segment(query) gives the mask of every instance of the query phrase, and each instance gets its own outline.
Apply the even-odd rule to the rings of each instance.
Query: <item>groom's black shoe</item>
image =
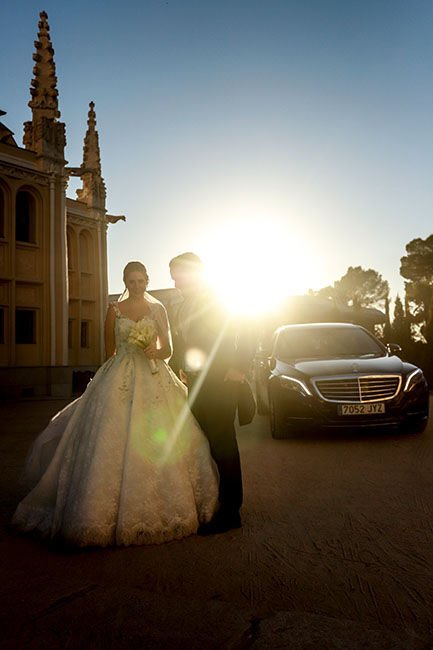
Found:
[[[226,532],[229,530],[242,527],[241,518],[239,512],[229,513],[224,513],[219,511],[210,522],[201,525],[198,529],[197,534],[203,536],[204,536]]]

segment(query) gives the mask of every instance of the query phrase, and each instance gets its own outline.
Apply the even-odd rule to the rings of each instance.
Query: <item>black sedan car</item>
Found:
[[[282,326],[274,333],[271,357],[258,357],[256,372],[258,406],[263,411],[266,401],[270,416],[272,437],[277,438],[285,437],[293,432],[309,428],[331,427],[336,428],[396,426],[415,432],[421,432],[425,427],[428,419],[429,397],[428,386],[421,369],[409,363],[403,362],[395,353],[400,350],[399,346],[391,345],[385,346],[372,334],[361,326],[345,323],[314,323]]]

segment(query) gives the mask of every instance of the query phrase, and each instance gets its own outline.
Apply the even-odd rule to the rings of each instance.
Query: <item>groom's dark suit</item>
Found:
[[[212,455],[218,467],[220,478],[219,498],[220,502],[220,515],[229,521],[238,516],[243,496],[240,460],[234,424],[238,398],[238,383],[231,381],[223,381],[229,367],[246,372],[250,366],[252,355],[251,341],[242,333],[238,324],[229,318],[210,292],[200,291],[185,299],[178,312],[175,342],[175,347],[182,348],[183,366],[188,378],[189,397],[191,409],[208,439]],[[196,366],[201,362],[201,368]]]

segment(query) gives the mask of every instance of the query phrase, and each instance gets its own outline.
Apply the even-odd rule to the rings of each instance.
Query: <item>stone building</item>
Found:
[[[74,373],[94,371],[104,359],[103,328],[108,296],[107,273],[107,225],[125,217],[108,216],[105,206],[106,193],[101,171],[100,153],[94,104],[90,103],[84,145],[83,161],[79,167],[68,167],[64,155],[66,142],[65,124],[59,121],[58,95],[54,56],[46,13],[40,13],[38,37],[35,46],[33,76],[31,84],[31,120],[24,124],[23,148],[18,145],[11,130],[0,122],[0,396],[67,395],[71,393]],[[65,197],[69,176],[80,177],[82,184],[75,200]]]

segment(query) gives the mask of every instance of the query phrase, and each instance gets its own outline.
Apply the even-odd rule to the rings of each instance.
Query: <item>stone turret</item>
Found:
[[[66,144],[65,129],[64,123],[58,121],[60,114],[58,107],[58,99],[57,80],[54,59],[54,50],[51,43],[49,29],[46,12],[40,12],[38,39],[35,43],[36,50],[33,55],[34,65],[30,92],[32,97],[28,105],[32,111],[32,120],[24,123],[24,136],[23,140],[25,148],[36,152],[41,158],[41,165],[48,171],[60,171],[52,166],[65,166],[64,149]]]
[[[16,142],[14,138],[14,134],[7,126],[0,122],[0,143],[8,144],[13,146],[17,146]],[[0,109],[0,117],[6,114],[6,112]]]
[[[99,141],[99,137],[96,128],[96,115],[94,110],[95,102],[90,102],[87,122],[88,126],[84,140],[83,155],[83,161],[79,173],[82,179],[83,185],[82,189],[77,190],[78,199],[89,206],[105,211],[105,205],[106,193],[105,184],[101,174],[101,167]]]

